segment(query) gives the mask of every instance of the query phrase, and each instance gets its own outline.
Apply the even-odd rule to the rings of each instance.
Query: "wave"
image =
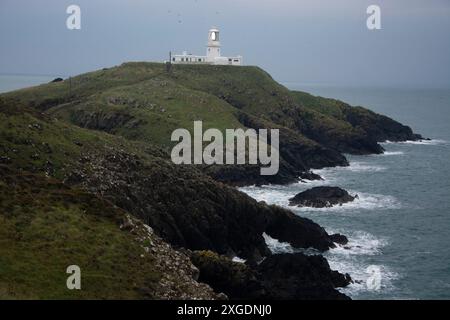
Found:
[[[356,161],[352,161],[349,166],[343,167],[332,167],[315,170],[313,172],[321,176],[325,181],[331,178],[330,175],[333,176],[341,173],[350,171],[351,172],[358,172],[356,173],[365,172],[377,172],[384,171],[388,168],[378,165],[370,164],[366,162]],[[314,182],[316,181],[311,181]]]
[[[259,187],[253,186],[239,188],[239,190],[245,193],[251,197],[258,201],[263,201],[269,204],[274,204],[283,207],[288,207],[289,202],[289,198],[293,197],[294,195],[288,188],[288,186],[279,186],[271,185],[269,186],[263,186]]]
[[[398,279],[399,275],[387,266],[382,264],[376,265],[370,263],[368,257],[381,254],[382,248],[388,245],[387,239],[379,239],[369,233],[362,231],[356,231],[348,236],[349,242],[345,245],[336,245],[336,248],[331,249],[323,255],[327,260],[332,270],[336,270],[343,274],[348,273],[352,278],[354,282],[345,288],[339,288],[340,291],[353,297],[357,297],[359,294],[375,290],[370,288],[366,283],[371,275],[370,269],[376,268],[380,273],[380,287],[379,291],[384,292],[394,289],[393,280]],[[296,249],[286,242],[281,242],[264,233],[263,236],[267,245],[273,254],[302,252],[306,254],[319,254],[314,250]],[[327,230],[330,234],[335,233]]]
[[[359,196],[354,201],[331,207],[323,208],[299,207],[293,206],[289,206],[289,199],[293,197],[297,193],[308,189],[304,187],[301,189],[293,188],[295,185],[289,186],[279,186],[245,187],[238,189],[258,201],[263,201],[269,204],[274,204],[288,209],[300,214],[311,212],[331,212],[329,213],[342,212],[356,210],[372,210],[376,209],[380,210],[397,209],[402,208],[402,203],[395,197],[386,195],[361,192],[354,190],[348,190],[349,194]],[[322,181],[322,184],[329,184],[329,181]],[[308,188],[312,187],[308,182]]]
[[[363,231],[357,231],[348,235],[349,243],[343,246],[339,245],[324,254],[328,261],[331,269],[350,274],[354,282],[347,287],[340,289],[340,291],[351,296],[355,297],[362,293],[374,290],[367,286],[367,281],[371,275],[370,269],[377,268],[380,273],[380,291],[384,292],[394,289],[393,280],[398,279],[399,274],[391,270],[388,266],[381,264],[373,264],[374,259],[368,259],[368,257],[381,254],[382,248],[388,245],[387,239],[383,239],[377,238],[371,234]]]
[[[380,154],[380,156],[384,156],[399,155],[404,155],[404,152],[400,151],[386,151],[382,154]]]
[[[363,231],[356,231],[349,234],[348,237],[348,243],[345,245],[341,245],[337,244],[335,248],[331,249],[330,252],[335,255],[347,256],[354,255],[376,255],[381,254],[381,249],[389,244],[387,240],[388,239],[378,238],[367,232]],[[344,231],[336,232],[329,229],[326,231],[331,234],[336,233],[341,233]]]
[[[437,139],[433,139],[431,140],[420,140],[412,141],[414,140],[400,141],[398,142],[394,141],[390,141],[388,140],[380,144],[387,144],[385,145],[392,144],[403,144],[422,145],[436,145],[445,144],[449,143],[445,140]]]
[[[263,235],[266,244],[270,250],[273,254],[288,253],[294,253],[295,249],[289,243],[285,242],[281,242],[277,239],[275,239],[271,237],[264,232]]]

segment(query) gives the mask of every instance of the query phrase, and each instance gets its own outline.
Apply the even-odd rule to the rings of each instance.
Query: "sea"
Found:
[[[432,140],[426,141],[409,141],[400,143],[386,142],[382,144],[385,149],[384,154],[362,156],[346,155],[351,166],[316,170],[325,180],[283,186],[271,185],[257,187],[251,186],[240,189],[257,200],[288,208],[298,215],[309,218],[323,226],[330,233],[342,233],[350,239],[346,246],[339,246],[324,253],[332,269],[349,274],[356,281],[348,287],[340,290],[354,299],[450,299],[450,89],[379,88],[343,87],[294,83],[285,83],[290,89],[305,91],[313,94],[342,100],[350,104],[363,106],[408,125],[417,133]],[[288,207],[288,199],[300,192],[318,185],[339,186],[360,197],[354,202],[331,208],[315,209]],[[49,82],[57,76],[0,75],[0,92],[8,91]],[[288,243],[284,243],[265,235],[266,241],[273,252],[296,252]],[[375,269],[379,274],[379,284],[374,286],[370,280]]]
[[[332,269],[349,274],[356,281],[341,291],[354,299],[450,299],[450,89],[374,88],[346,88],[318,85],[284,84],[291,89],[341,100],[356,106],[363,106],[408,125],[416,132],[432,140],[428,141],[409,141],[400,143],[386,142],[382,144],[385,150],[384,154],[361,156],[346,155],[351,166],[314,170],[325,180],[305,183],[296,183],[284,186],[270,185],[259,187],[251,186],[240,189],[255,199],[291,209],[297,215],[309,218],[321,225],[330,233],[341,233],[349,237],[349,244],[332,249],[324,254]],[[354,202],[331,208],[319,209],[288,207],[288,199],[300,192],[319,185],[343,187],[351,194],[360,196]],[[265,235],[266,241],[273,252],[292,252],[296,251],[287,243],[282,243]],[[379,275],[377,285],[373,285],[374,269]]]
[[[28,75],[6,74],[0,74],[0,93],[11,91],[28,87],[42,84],[47,83],[60,76],[50,75]]]

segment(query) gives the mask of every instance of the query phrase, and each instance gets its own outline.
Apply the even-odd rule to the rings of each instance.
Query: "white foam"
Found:
[[[362,293],[373,290],[367,286],[367,281],[370,275],[367,271],[368,267],[374,265],[364,261],[364,257],[380,255],[382,248],[388,244],[387,239],[380,239],[375,237],[369,233],[362,231],[356,231],[348,237],[349,241],[345,246],[337,245],[336,248],[331,249],[324,254],[332,270],[350,274],[354,282],[345,288],[339,288],[340,291],[353,297],[356,297]],[[264,233],[264,240],[273,254],[303,252],[307,254],[317,254],[317,252],[308,252],[308,250],[295,249],[288,243],[277,240]],[[394,272],[390,268],[384,265],[376,265],[379,269],[381,273],[381,285],[379,290],[383,292],[394,289],[392,282],[400,276]],[[327,230],[329,234],[336,233]]]
[[[344,288],[338,288],[339,291],[352,297],[352,298],[356,298],[361,294],[376,291],[381,292],[384,294],[395,289],[393,282],[401,276],[392,270],[388,266],[382,265],[371,265],[356,261],[340,260],[334,260],[331,258],[327,258],[331,269],[344,273],[349,273],[353,281],[350,285]],[[379,268],[380,272],[380,286],[379,290],[375,290],[367,285],[367,281],[371,274],[366,270],[370,266],[375,266]]]
[[[369,233],[362,231],[357,231],[348,235],[348,243],[345,245],[338,245],[334,248],[330,250],[330,253],[334,255],[348,256],[353,255],[376,255],[381,254],[381,249],[387,245],[388,245],[387,239],[383,239],[377,238]],[[338,233],[327,229],[327,231],[329,234]]]
[[[288,191],[288,186],[272,186],[267,186],[257,187],[253,186],[240,188],[238,189],[258,201],[263,201],[269,204],[273,204],[278,205],[283,207],[287,207],[289,203],[289,199],[293,196],[289,190]]]
[[[343,246],[339,245],[335,248],[330,250],[324,254],[328,261],[331,269],[350,274],[354,282],[347,287],[340,289],[340,291],[354,297],[361,293],[373,290],[367,286],[367,280],[371,274],[366,271],[368,267],[374,265],[364,260],[364,257],[379,255],[382,253],[382,248],[388,245],[387,239],[379,239],[369,233],[362,231],[357,231],[348,235],[349,243]],[[400,276],[391,270],[388,266],[382,265],[375,265],[381,270],[381,283],[380,292],[394,289],[392,282]]]
[[[312,186],[309,184],[296,184],[298,185],[282,186],[276,186],[248,187],[240,188],[241,191],[258,201],[263,201],[269,204],[274,204],[291,210],[297,213],[314,212],[330,213],[350,211],[354,211],[355,209],[372,210],[376,209],[380,210],[397,209],[402,208],[401,202],[395,197],[386,195],[366,193],[353,190],[348,190],[350,195],[359,195],[354,201],[331,207],[319,208],[289,206],[289,199],[298,193],[304,191]],[[329,180],[321,181],[321,184],[330,184]]]
[[[400,155],[404,155],[404,152],[400,151],[386,151],[382,154],[379,155],[383,156],[387,156]]]
[[[237,256],[233,257],[232,261],[234,262],[241,263],[245,263],[246,261],[246,260],[241,258]]]
[[[434,139],[430,140],[424,140],[410,141],[412,140],[396,142],[397,141],[390,141],[388,140],[382,143],[383,144],[403,144],[422,145],[434,145],[447,144],[447,141],[445,140],[437,139]]]
[[[271,252],[275,254],[280,253],[294,253],[294,248],[289,243],[285,242],[281,242],[278,240],[271,237],[265,233],[263,233],[263,236],[268,247],[271,251]]]
[[[308,182],[310,184],[322,184],[325,182],[333,182],[337,180],[339,175],[345,175],[346,172],[367,173],[384,171],[388,168],[378,165],[374,165],[366,162],[360,161],[351,161],[349,166],[343,167],[332,167],[315,170],[313,170],[314,173],[320,175],[324,180],[320,180]]]

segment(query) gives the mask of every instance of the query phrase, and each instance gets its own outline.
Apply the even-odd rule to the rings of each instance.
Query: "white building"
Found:
[[[219,35],[219,31],[216,27],[209,30],[206,56],[199,56],[190,54],[185,51],[181,54],[171,55],[171,62],[175,64],[203,64],[226,65],[243,65],[243,56],[225,57],[221,56],[221,48]]]

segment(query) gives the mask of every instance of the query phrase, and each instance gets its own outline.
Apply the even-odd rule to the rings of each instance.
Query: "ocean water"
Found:
[[[387,151],[382,155],[356,156],[347,155],[351,166],[316,170],[325,180],[281,186],[246,187],[241,190],[257,199],[289,208],[299,215],[309,218],[323,226],[330,233],[338,232],[349,236],[349,245],[328,251],[325,255],[333,269],[348,273],[359,282],[341,290],[355,299],[450,299],[450,90],[371,89],[312,87],[290,84],[289,88],[306,91],[318,95],[340,99],[355,105],[362,105],[411,126],[414,131],[432,139],[431,141],[382,144]],[[320,209],[288,207],[288,199],[297,193],[318,185],[339,186],[360,197],[356,201],[339,207]],[[381,286],[378,290],[370,289],[366,282],[369,276],[368,266],[376,266],[381,272]],[[294,252],[289,244],[279,242],[266,236],[266,241],[274,252]]]

